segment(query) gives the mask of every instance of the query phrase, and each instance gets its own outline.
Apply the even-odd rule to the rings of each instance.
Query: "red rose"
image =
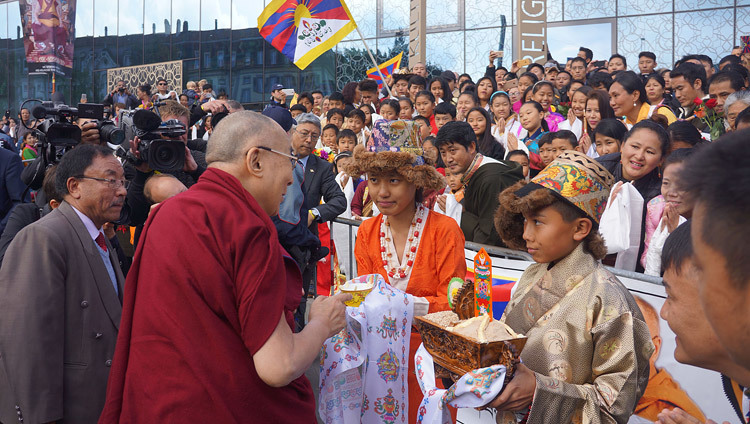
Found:
[[[702,104],[702,100],[700,98],[696,98],[694,99],[694,103],[696,106],[700,106]]]
[[[712,109],[717,105],[717,100],[713,98],[709,98],[705,103],[705,104],[707,108]]]

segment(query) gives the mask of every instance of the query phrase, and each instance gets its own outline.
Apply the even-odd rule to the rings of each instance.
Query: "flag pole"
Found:
[[[376,61],[372,53],[367,44],[363,35],[357,25],[356,29],[367,51],[370,58],[382,80],[385,87],[388,93],[389,97],[393,97],[392,93],[388,84],[387,83],[385,78],[381,71],[379,64]]]

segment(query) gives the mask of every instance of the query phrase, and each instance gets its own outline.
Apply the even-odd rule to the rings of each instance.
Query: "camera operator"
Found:
[[[151,204],[144,194],[144,187],[147,179],[154,173],[145,162],[135,167],[135,176],[128,191],[127,200],[130,210],[130,226],[141,226],[147,219]],[[177,138],[185,143],[185,163],[182,170],[170,173],[188,188],[195,184],[206,168],[205,154],[200,151],[192,150],[187,147],[187,132],[183,136]],[[187,128],[190,114],[185,107],[174,101],[169,101],[159,108],[162,122],[177,120]],[[138,147],[140,140],[136,137],[131,144],[131,152],[136,158],[141,159]],[[136,241],[140,232],[140,230],[136,234]],[[128,167],[133,166],[128,163]]]
[[[108,106],[111,108],[117,103],[121,103],[125,105],[125,109],[134,109],[140,104],[139,100],[127,89],[125,81],[121,80],[117,82],[115,87],[101,103]]]
[[[24,168],[21,174],[21,179],[25,185],[29,186],[33,190],[38,190],[42,187],[42,183],[45,175],[44,162],[41,154],[32,163]],[[102,145],[106,147],[106,142],[100,139],[99,132],[99,128],[97,123],[85,118],[76,119],[76,124],[81,130],[81,138],[80,145],[86,144],[97,145]]]

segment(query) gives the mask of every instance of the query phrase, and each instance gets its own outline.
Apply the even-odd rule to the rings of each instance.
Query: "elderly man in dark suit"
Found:
[[[336,182],[332,164],[320,158],[312,153],[321,133],[320,119],[312,113],[303,113],[296,118],[297,124],[292,134],[292,146],[297,157],[304,168],[302,191],[304,195],[304,209],[308,210],[307,222],[311,232],[317,236],[318,232],[317,224],[333,220],[346,210],[346,198],[339,186]],[[311,290],[315,294],[316,278],[315,270],[318,257],[311,257],[310,262],[303,267],[304,296],[298,316],[304,314],[306,299]],[[321,199],[325,202],[321,205]]]
[[[112,361],[122,308],[123,276],[118,265],[118,260],[102,231],[103,224],[118,219],[126,194],[123,168],[109,150],[101,146],[81,145],[64,155],[57,169],[56,188],[65,200],[56,210],[20,231],[9,246],[0,273],[0,422],[42,423],[60,421],[75,423],[96,423],[103,408],[108,375]]]

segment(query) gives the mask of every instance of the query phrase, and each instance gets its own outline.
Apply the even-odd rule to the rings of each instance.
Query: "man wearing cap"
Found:
[[[498,422],[504,422],[501,415],[528,410],[527,423],[570,422],[627,422],[647,385],[650,365],[649,360],[654,348],[646,322],[634,298],[623,284],[600,263],[607,253],[598,227],[614,178],[605,168],[582,153],[566,150],[529,183],[521,181],[501,193],[494,223],[498,232],[508,247],[527,250],[536,263],[527,268],[519,280],[501,320],[514,330],[528,337],[521,356],[522,363],[503,391],[490,405],[498,409]]]
[[[272,86],[271,93],[271,98],[272,102],[271,104],[284,107],[286,108],[287,106],[285,102],[286,100],[286,93],[282,90],[284,90],[284,85],[276,83]]]

